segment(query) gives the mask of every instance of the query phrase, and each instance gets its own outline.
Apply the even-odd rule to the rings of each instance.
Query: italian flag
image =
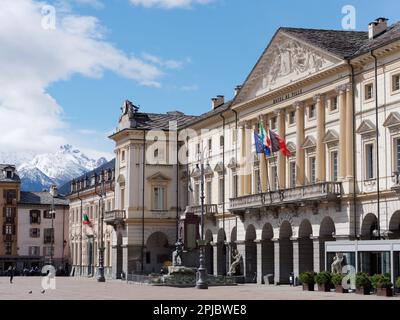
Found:
[[[89,219],[87,214],[84,214],[83,219],[83,224],[86,225],[90,225],[91,223]]]

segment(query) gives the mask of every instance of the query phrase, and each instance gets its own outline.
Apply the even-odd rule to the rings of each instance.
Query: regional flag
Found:
[[[83,218],[83,222],[81,222],[85,225],[91,225],[91,223],[89,219],[87,214],[84,214]]]
[[[271,148],[272,152],[276,152],[280,150],[283,155],[286,156],[290,156],[291,154],[286,145],[286,143],[284,139],[278,134],[270,130],[269,132],[271,144]]]

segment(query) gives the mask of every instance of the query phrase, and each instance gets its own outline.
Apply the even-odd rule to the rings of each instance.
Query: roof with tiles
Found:
[[[53,201],[53,199],[52,195],[48,192],[21,192],[20,195],[20,199],[19,204],[28,205],[52,205]],[[54,197],[54,205],[57,205],[68,206],[69,203],[68,200],[61,196],[58,196]]]

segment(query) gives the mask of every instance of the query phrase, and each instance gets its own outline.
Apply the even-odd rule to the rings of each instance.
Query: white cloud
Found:
[[[181,61],[175,60],[170,60],[162,59],[162,58],[155,55],[150,54],[146,53],[142,53],[142,58],[146,61],[152,63],[161,67],[164,67],[168,69],[179,69],[183,68],[185,64],[191,63],[191,59],[190,58],[186,58],[186,59]]]
[[[156,7],[160,8],[169,9],[181,8],[188,9],[193,7],[193,5],[202,5],[207,4],[213,1],[214,0],[130,0],[131,3],[136,6],[142,6],[147,8]]]
[[[143,85],[157,87],[161,86],[159,80],[163,73],[159,65],[125,53],[104,39],[104,29],[95,17],[75,15],[67,11],[58,11],[56,30],[45,30],[42,26],[41,10],[44,3],[32,0],[0,0],[0,129],[0,151],[47,151],[69,142],[65,131],[71,126],[64,120],[64,111],[57,101],[46,92],[47,87],[54,82],[68,79],[75,74],[98,78],[107,70]]]

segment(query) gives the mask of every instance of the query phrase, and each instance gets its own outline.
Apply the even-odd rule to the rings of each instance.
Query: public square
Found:
[[[185,300],[400,300],[400,296],[388,298],[377,297],[376,295],[364,296],[352,293],[348,294],[340,294],[332,292],[326,293],[316,291],[314,292],[303,292],[301,286],[291,287],[286,285],[278,286],[267,286],[263,285],[249,284],[225,287],[211,287],[207,290],[201,290],[193,288],[183,288],[159,287],[142,284],[129,283],[118,280],[111,280],[104,283],[98,283],[94,278],[66,278],[64,277],[56,278],[56,290],[47,290],[42,294],[41,277],[18,277],[14,278],[13,284],[9,284],[9,278],[5,277],[0,277],[0,300],[174,300],[178,301]]]

